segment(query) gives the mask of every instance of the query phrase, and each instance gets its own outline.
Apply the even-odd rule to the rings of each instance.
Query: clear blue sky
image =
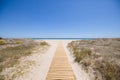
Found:
[[[3,37],[11,37],[13,38],[18,37],[22,38],[27,37],[80,37],[84,38],[89,37],[119,37],[120,39],[120,0],[0,0],[0,36]]]

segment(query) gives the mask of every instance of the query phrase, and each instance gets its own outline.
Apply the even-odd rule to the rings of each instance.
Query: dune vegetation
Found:
[[[92,76],[91,80],[120,80],[120,39],[96,39],[94,40],[88,40],[72,41],[72,42],[68,44],[68,48],[73,56],[74,56],[74,60],[81,66],[82,66],[83,70],[87,73],[91,75],[92,74],[94,75],[94,79]]]
[[[47,45],[48,45],[47,42],[42,41],[40,42],[36,42],[32,40],[28,39],[1,39],[0,42],[0,73],[6,68],[12,67],[17,64],[19,64],[19,61],[18,60],[22,57],[28,56],[34,52],[32,52],[33,50],[36,46],[43,47]],[[4,77],[0,75],[0,80],[4,80]]]

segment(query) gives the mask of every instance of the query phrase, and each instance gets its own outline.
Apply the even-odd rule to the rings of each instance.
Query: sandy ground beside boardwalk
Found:
[[[90,80],[90,78],[88,74],[83,71],[85,70],[82,70],[82,69],[78,63],[74,62],[74,60],[73,56],[72,56],[67,48],[67,44],[71,42],[71,41],[75,41],[73,40],[63,40],[63,45],[67,55],[69,61],[72,67],[74,73],[76,77],[76,80]]]
[[[40,72],[40,76],[39,74],[40,78],[38,79],[33,79],[36,80],[45,80],[48,72],[49,70],[50,65],[52,61],[53,57],[57,47],[58,41],[54,40],[47,40],[45,41],[49,43],[51,47],[42,58],[41,66],[42,65],[39,69],[42,70]]]
[[[6,75],[5,78],[5,80],[45,80],[47,73],[49,69],[49,67],[51,63],[53,57],[57,46],[57,41],[53,40],[44,40],[49,43],[50,47],[48,50],[46,48],[46,52],[44,49],[38,48],[36,48],[38,49],[32,52],[36,53],[26,57],[22,57],[20,60],[20,63],[19,64],[9,68],[5,69],[1,74],[2,75]]]

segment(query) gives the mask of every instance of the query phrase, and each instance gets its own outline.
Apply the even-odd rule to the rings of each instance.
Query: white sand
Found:
[[[37,79],[32,79],[35,80],[45,80],[46,77],[51,63],[55,52],[57,47],[57,41],[51,40],[46,40],[51,46],[50,50],[48,51],[47,52],[42,58],[42,62],[41,63],[40,62],[41,66],[42,67],[38,68],[40,73],[38,74],[37,75],[41,78]]]
[[[37,58],[37,55],[35,58],[38,62],[36,63],[39,63],[39,66],[33,67],[35,68],[31,71],[31,75],[27,77],[29,77],[29,79],[26,80],[45,80],[45,79],[47,75],[47,73],[49,69],[50,65],[52,61],[52,59],[56,50],[57,45],[57,41],[51,40],[46,40],[46,43],[47,41],[50,45],[50,49],[44,54],[42,54],[42,56]],[[33,74],[34,71],[34,76]],[[31,77],[32,78],[30,78],[30,77]]]
[[[67,44],[72,41],[74,40],[63,40],[63,42],[64,48],[68,57],[68,59],[72,67],[74,73],[76,77],[76,80],[90,80],[90,79],[89,75],[85,72],[84,73],[84,69],[83,71],[82,69],[79,64],[78,66],[78,63],[74,62],[74,60],[73,56],[72,56],[67,48]]]
[[[1,74],[2,75],[6,75],[5,77],[7,78],[4,80],[45,80],[46,76],[48,71],[53,57],[57,46],[57,41],[51,40],[46,40],[50,45],[50,46],[49,50],[45,52],[43,50],[41,53],[41,48],[37,48],[39,49],[38,50],[40,49],[40,51],[34,51],[36,54],[33,54],[29,56],[21,58],[20,62],[19,64],[14,66],[10,68],[5,69]]]

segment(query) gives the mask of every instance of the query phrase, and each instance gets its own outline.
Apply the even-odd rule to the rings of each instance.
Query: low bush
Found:
[[[75,57],[75,61],[79,62],[84,58],[91,55],[91,50],[87,49],[84,48],[80,50],[76,48],[74,48],[74,52],[73,53]]]
[[[23,44],[23,41],[16,41],[16,44]]]
[[[2,40],[0,40],[0,45],[2,45],[6,44],[6,41]]]
[[[44,41],[39,43],[41,44],[40,45],[44,46],[47,45],[48,45],[48,43]]]

